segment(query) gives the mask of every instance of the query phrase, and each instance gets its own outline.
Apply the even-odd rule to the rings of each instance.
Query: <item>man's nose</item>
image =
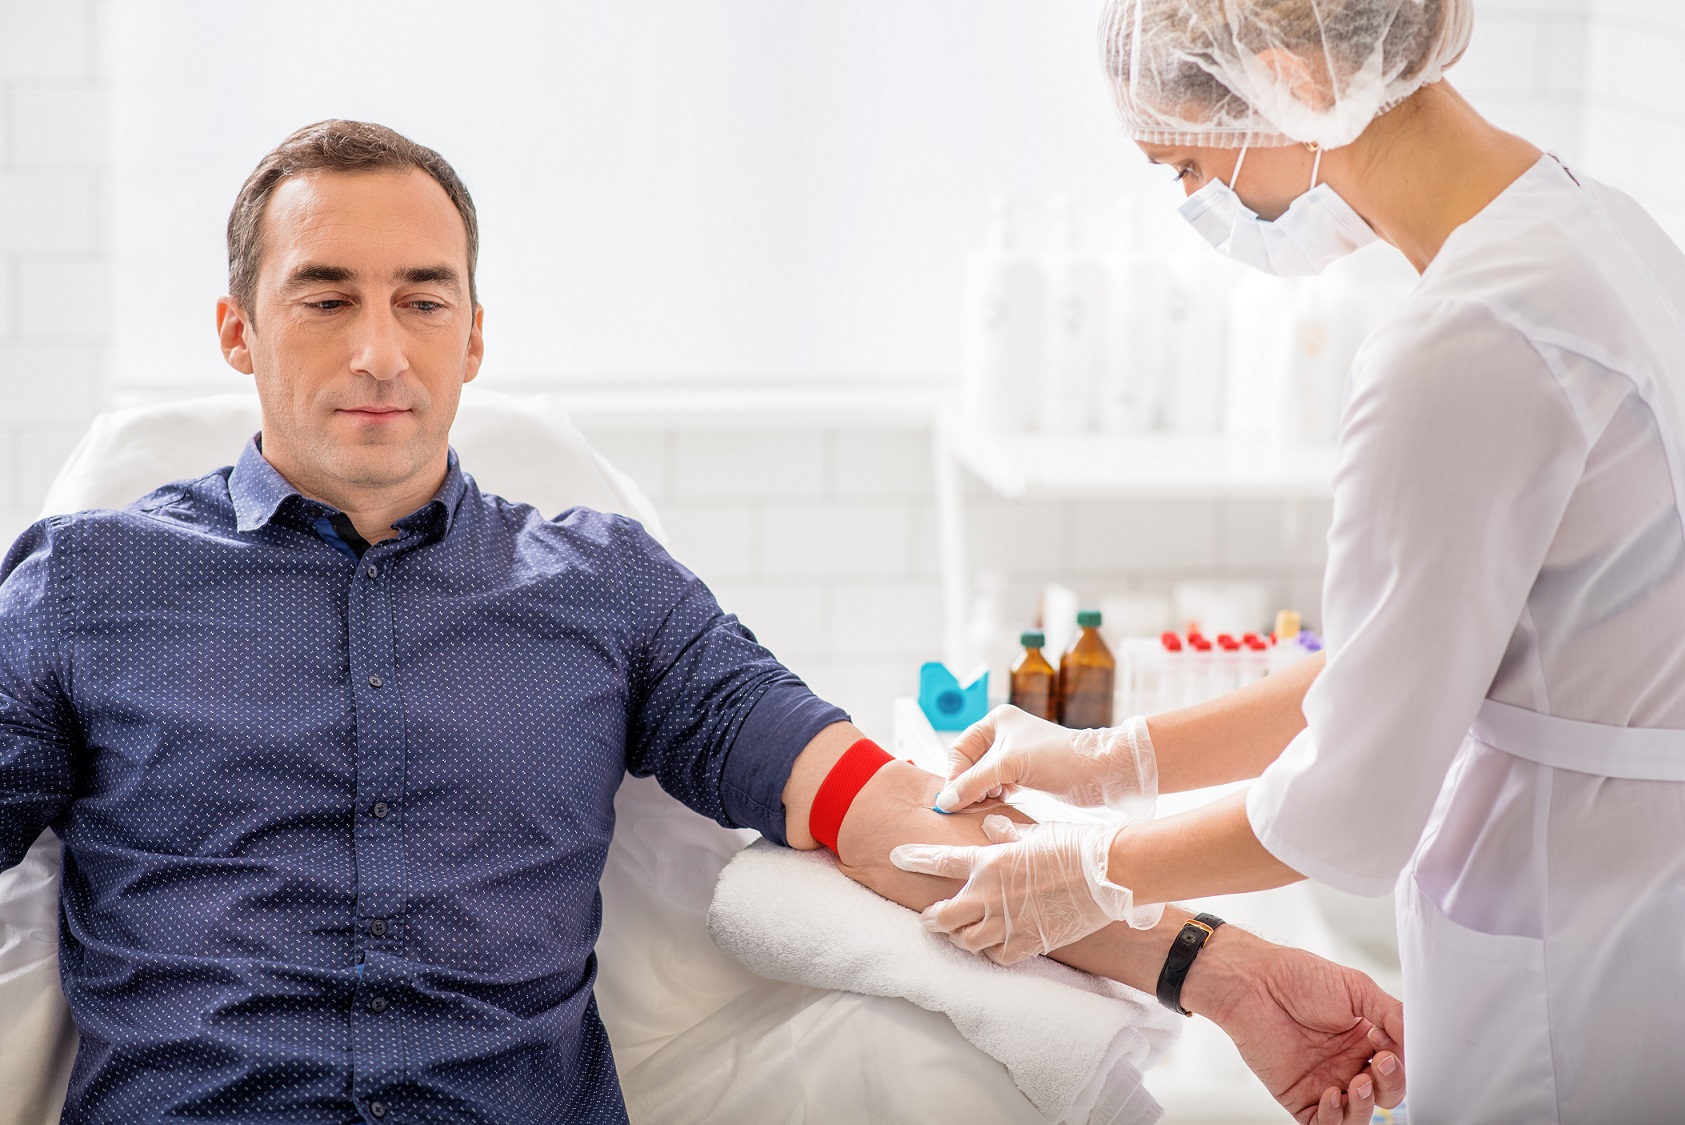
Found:
[[[391,307],[366,305],[354,326],[350,360],[353,372],[384,381],[396,378],[407,370],[407,358],[402,330]]]

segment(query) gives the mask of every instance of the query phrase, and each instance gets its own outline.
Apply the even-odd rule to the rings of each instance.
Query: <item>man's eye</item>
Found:
[[[324,311],[333,311],[341,307],[347,306],[348,302],[341,299],[328,299],[322,301],[310,302],[309,307]]]
[[[422,312],[427,313],[438,311],[444,308],[443,302],[439,302],[424,300],[410,301],[410,306]]]

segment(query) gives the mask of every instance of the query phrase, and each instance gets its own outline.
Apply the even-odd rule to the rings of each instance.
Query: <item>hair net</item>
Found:
[[[1351,143],[1378,116],[1441,75],[1465,50],[1471,33],[1473,0],[1109,0],[1102,22],[1102,50],[1121,113],[1137,141],[1212,147],[1267,146],[1306,142],[1333,149]]]

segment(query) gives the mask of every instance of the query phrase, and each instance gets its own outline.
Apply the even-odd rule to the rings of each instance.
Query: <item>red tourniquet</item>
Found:
[[[837,837],[842,823],[857,794],[882,766],[893,760],[892,756],[871,740],[863,738],[855,743],[840,757],[821,784],[815,796],[810,813],[810,833],[817,842],[837,853]]]

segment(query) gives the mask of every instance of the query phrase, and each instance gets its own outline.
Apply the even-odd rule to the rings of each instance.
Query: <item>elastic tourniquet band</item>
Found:
[[[891,755],[869,739],[861,739],[851,746],[835,764],[821,784],[815,796],[810,814],[810,832],[816,841],[836,853],[838,832],[856,795],[879,769],[893,759]]]

